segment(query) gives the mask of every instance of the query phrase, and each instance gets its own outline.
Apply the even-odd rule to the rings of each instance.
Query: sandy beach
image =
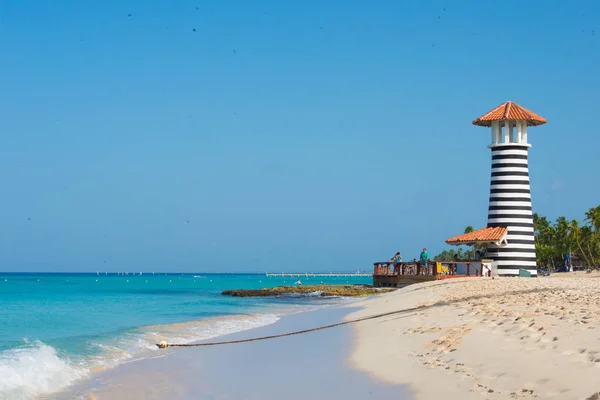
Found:
[[[300,335],[233,345],[192,348],[169,348],[159,357],[122,365],[51,399],[67,399],[76,394],[81,398],[101,400],[140,399],[160,400],[193,399],[277,399],[333,398],[426,399],[597,399],[594,395],[600,391],[600,318],[600,274],[575,273],[543,278],[465,278],[412,285],[394,292],[341,306],[285,316],[275,324],[221,337],[220,340],[233,340],[280,334],[388,312],[402,311],[393,315]]]
[[[597,274],[555,274],[552,278],[522,279],[518,278],[464,279],[415,285],[361,303],[364,308],[349,315],[349,319],[401,309],[419,307],[416,311],[355,324],[351,361],[353,366],[385,382],[407,385],[411,388],[415,399],[528,399],[589,399],[600,390],[600,329],[600,279]]]

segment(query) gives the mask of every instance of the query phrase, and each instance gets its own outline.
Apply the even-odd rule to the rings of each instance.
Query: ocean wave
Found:
[[[0,352],[0,398],[8,400],[27,400],[44,393],[49,393],[61,390],[80,379],[88,376],[89,370],[84,366],[66,357],[61,357],[54,348],[39,341],[35,341],[25,346]]]
[[[270,314],[254,314],[256,315],[238,316],[234,316],[226,318],[213,318],[196,321],[165,325],[155,325],[142,328],[144,339],[149,342],[158,343],[163,340],[173,343],[178,343],[185,344],[213,338],[229,334],[257,328],[272,324],[279,320],[278,316]]]
[[[265,326],[276,322],[280,317],[270,314],[256,314],[252,315],[241,315],[170,324],[147,326],[112,337],[92,341],[88,347],[94,349],[90,354],[76,358],[61,353],[51,346],[41,342],[23,340],[22,346],[0,352],[0,400],[29,400],[39,396],[63,390],[77,381],[103,370],[113,368],[123,363],[158,355],[156,344],[163,340],[173,343],[185,344]]]
[[[322,291],[314,291],[316,292],[302,293],[285,293],[280,296],[280,297],[301,298],[305,298],[322,297]],[[330,298],[336,297],[338,296],[327,296]]]

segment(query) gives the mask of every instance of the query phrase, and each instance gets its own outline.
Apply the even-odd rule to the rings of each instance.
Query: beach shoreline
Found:
[[[362,309],[346,316],[351,319],[394,310],[416,308],[406,313],[353,325],[353,347],[350,359],[354,367],[384,382],[407,385],[412,389],[415,399],[524,399],[529,398],[552,399],[588,399],[600,390],[597,376],[600,371],[600,344],[598,333],[600,326],[600,280],[589,274],[571,274],[550,278],[494,278],[462,279],[413,285],[384,296],[361,302]]]
[[[158,357],[124,364],[95,376],[93,381],[86,382],[51,398],[64,400],[76,397],[89,400],[120,400],[143,399],[151,400],[218,399],[267,399],[284,398],[292,400],[330,398],[411,399],[409,391],[400,385],[384,383],[351,367],[347,361],[351,347],[352,333],[349,325],[310,333],[262,341],[220,346],[181,348],[168,348]],[[218,341],[243,339],[280,334],[343,321],[347,314],[357,309],[354,302],[283,316],[275,324],[219,337]]]
[[[550,278],[467,278],[415,284],[387,294],[320,309],[283,316],[275,324],[219,337],[219,341],[245,339],[291,332],[386,313],[395,314],[320,331],[263,341],[221,346],[167,349],[160,357],[122,365],[96,377],[97,383],[87,389],[85,398],[97,400],[146,399],[151,400],[261,398],[333,398],[468,399],[590,399],[600,388],[596,377],[600,370],[600,281],[595,274],[574,273]],[[61,400],[73,397],[52,397]]]
[[[0,399],[13,400],[54,399],[56,393],[62,393],[122,364],[153,357],[161,354],[155,344],[165,340],[175,343],[191,343],[267,325],[278,320],[279,316],[342,303],[348,299],[335,297],[322,297],[315,293],[259,298],[234,298],[220,294],[225,290],[237,288],[246,289],[282,286],[289,282],[287,278],[267,277],[263,274],[188,274],[100,275],[89,273],[0,273],[3,284],[2,294],[3,316],[7,322],[0,331]],[[302,280],[314,284],[368,284],[366,278],[326,277],[315,279],[310,277]]]

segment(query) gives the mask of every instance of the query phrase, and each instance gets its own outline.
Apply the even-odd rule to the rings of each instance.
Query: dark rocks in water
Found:
[[[318,292],[324,297],[338,296],[355,297],[364,297],[376,295],[388,292],[394,290],[389,288],[377,288],[367,285],[314,285],[300,286],[281,286],[272,288],[254,289],[226,290],[222,292],[222,295],[228,295],[238,297],[254,297],[277,296],[287,294],[308,294]]]

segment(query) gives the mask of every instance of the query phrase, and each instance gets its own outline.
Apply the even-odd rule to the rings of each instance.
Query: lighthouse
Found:
[[[528,128],[545,124],[546,119],[509,100],[473,121],[474,125],[491,128],[491,176],[487,228],[507,228],[502,241],[487,242],[487,258],[492,260],[498,275],[519,275],[519,270],[526,270],[533,276],[537,275],[533,220],[528,159],[528,152],[531,147],[528,141]]]

